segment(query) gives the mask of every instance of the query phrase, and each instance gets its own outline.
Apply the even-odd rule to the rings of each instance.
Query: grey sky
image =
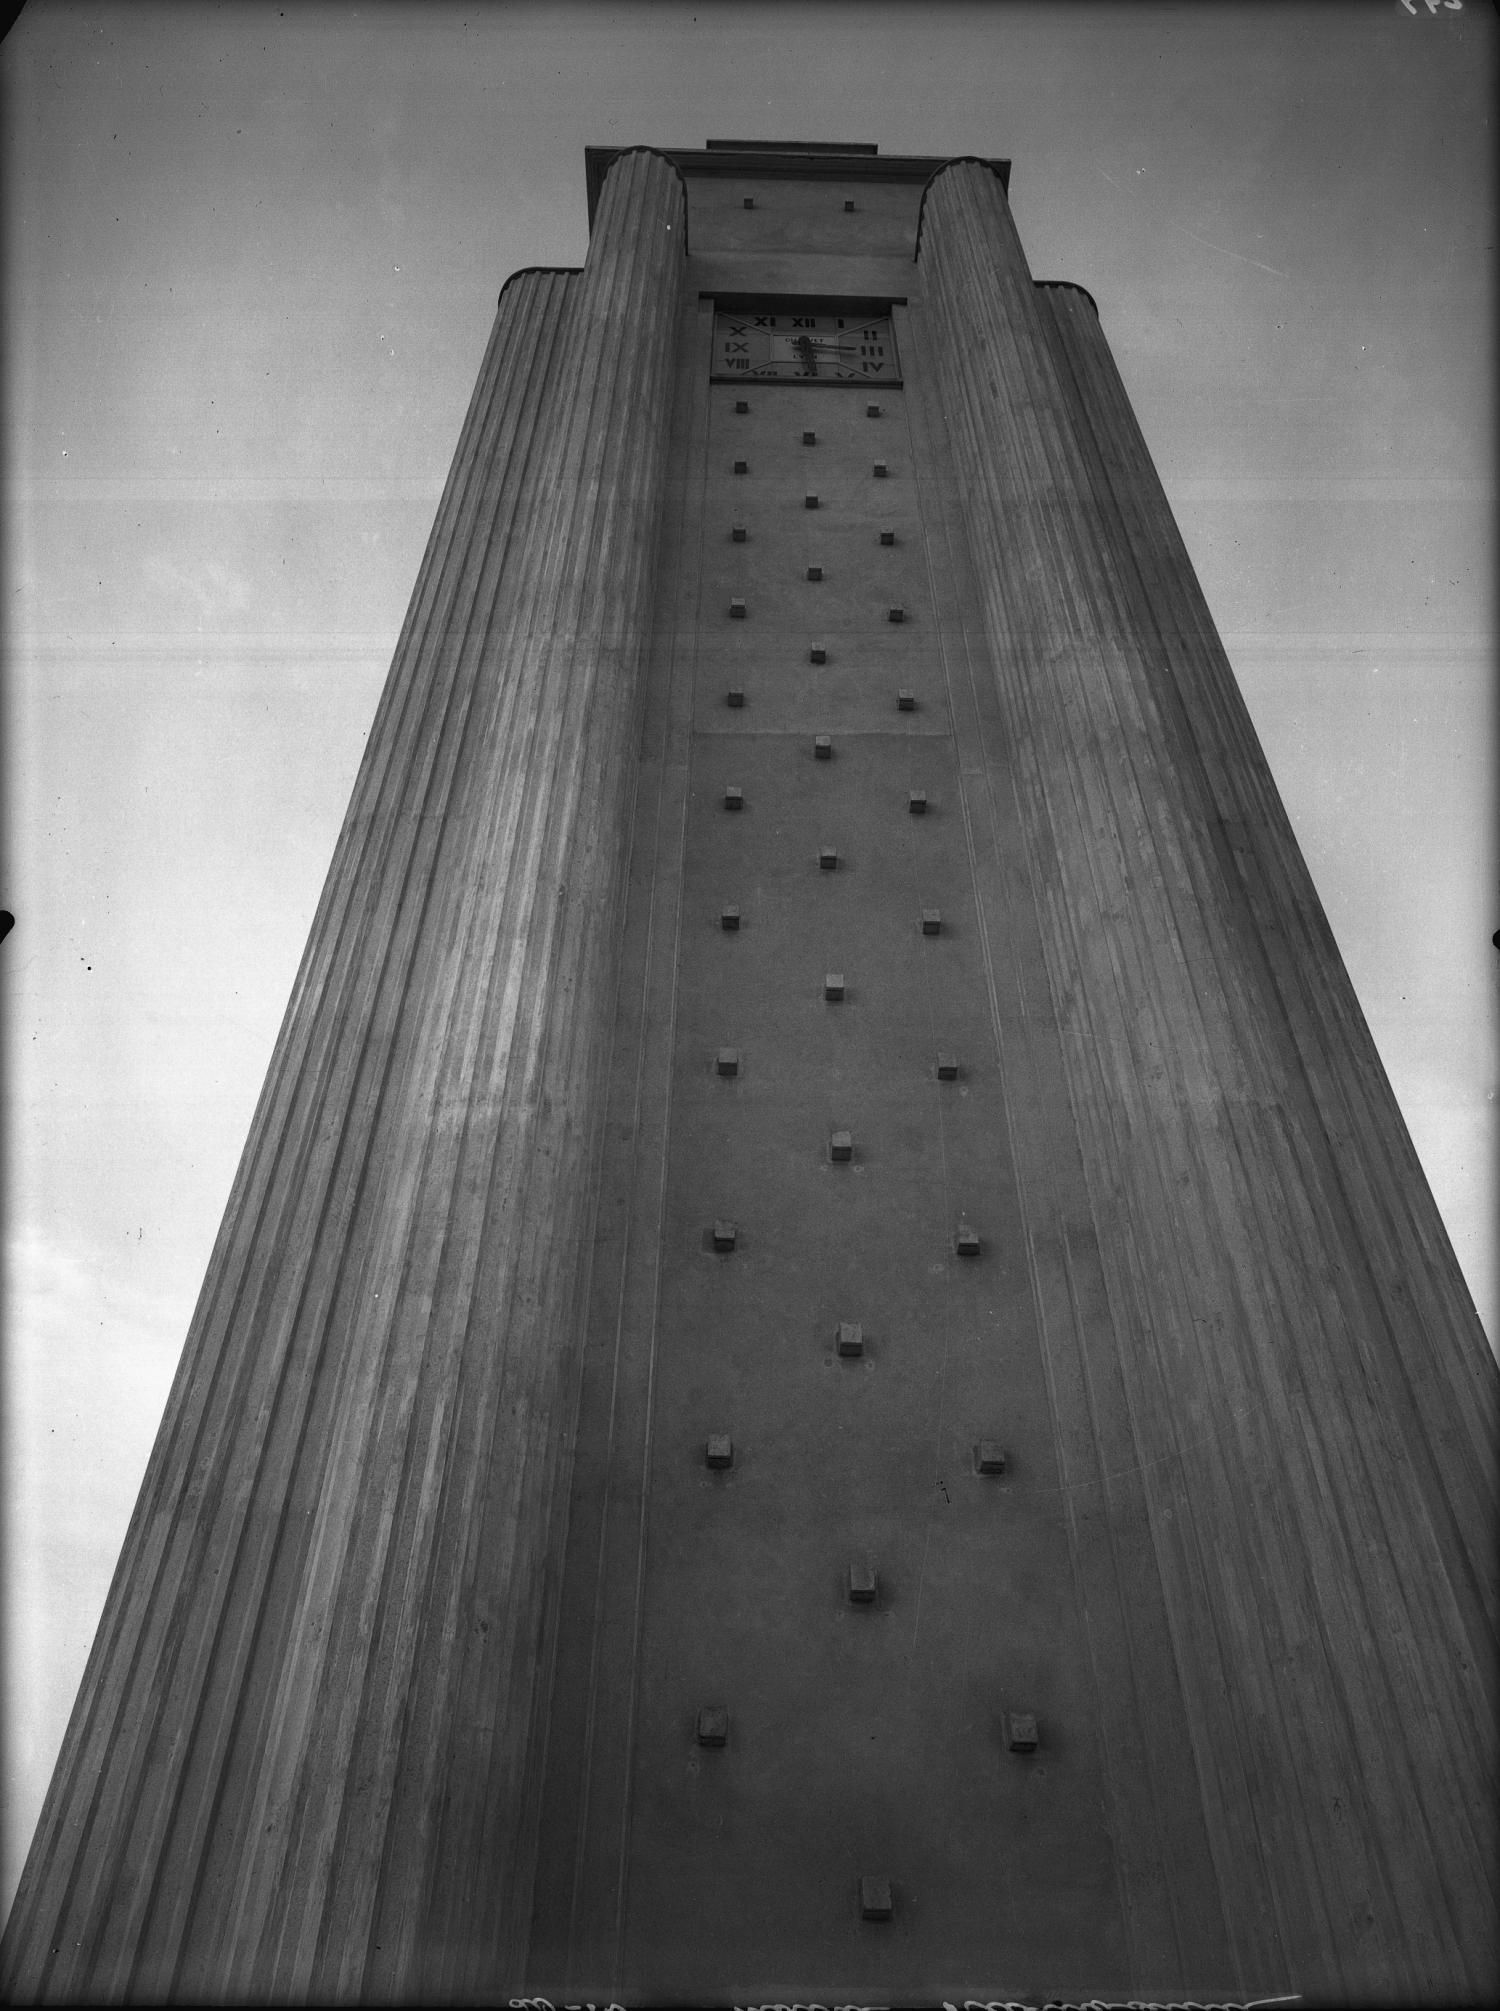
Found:
[[[1464,1266],[1493,1336],[1494,929],[1490,813],[1494,9],[1382,0],[1352,6],[821,4],[63,6],[32,3],[0,50],[7,119],[7,611],[11,647],[8,905],[20,923],[1,951],[10,1047],[7,1755],[2,1905],[8,1905],[187,1324],[505,275],[523,264],[579,264],[586,248],[582,150],[588,142],[700,146],[707,136],[875,140],[884,152],[1008,154],[1014,211],[1035,272],[1091,289]]]

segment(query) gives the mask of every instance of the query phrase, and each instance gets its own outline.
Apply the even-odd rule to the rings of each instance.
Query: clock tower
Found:
[[[589,149],[587,265],[511,277],[7,1936],[1,1978],[11,1997],[672,2003],[1477,1998],[1494,1982],[1494,1365],[1087,292],[1032,276],[1009,214],[1006,161],[880,156],[874,146],[711,141],[703,150]]]

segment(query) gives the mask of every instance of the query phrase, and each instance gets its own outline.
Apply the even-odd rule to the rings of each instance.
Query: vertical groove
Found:
[[[1063,1150],[1056,1119],[1068,1106],[1059,1089],[1060,1048],[1044,1013],[1001,1004],[1002,990],[1014,995],[1027,960],[1020,942],[1004,942],[980,900],[989,1000],[1003,1075],[1026,1081],[1025,1093],[1005,1106],[1012,1161],[1027,1170],[1017,1187],[1062,1481],[1062,1503],[1094,1672],[1100,1749],[1112,1807],[1113,1853],[1124,1894],[1121,1917],[1136,1985],[1155,1994],[1194,1994],[1211,1977],[1228,1977],[1224,1907],[1197,1812],[1203,1798],[1163,1643],[1160,1589],[1139,1561],[1148,1543],[1137,1463],[1119,1443],[1123,1394],[1112,1346],[1089,1348],[1090,1335],[1109,1334],[1112,1315],[1101,1288],[1097,1245],[1079,1197],[1083,1170],[1077,1146]],[[988,652],[965,637],[963,678],[975,720],[973,826],[976,886],[1008,880],[1025,912],[1024,867],[1014,851],[997,787],[1006,762],[1001,748],[986,749],[978,681],[988,675]],[[923,355],[915,371],[931,436],[925,458],[937,469],[951,465],[951,447],[934,405],[931,368]],[[963,522],[950,502],[941,535],[953,568],[965,543]],[[907,353],[925,336],[926,315],[916,310]]]
[[[1493,1623],[1462,1532],[1488,1523],[1482,1431],[1493,1410],[1489,1357],[1405,1131],[1278,802],[1275,817],[1240,828],[1257,833],[1245,897],[1256,940],[1232,934],[1222,962],[1263,966],[1280,1012],[1241,1024],[1247,1047],[1261,1032],[1272,1036],[1260,1066],[1286,1083],[1288,1120],[1270,1135],[1278,1172],[1266,1195],[1278,1202],[1307,1188],[1305,1208],[1289,1211],[1281,1235],[1303,1241],[1303,1275],[1318,1264],[1321,1248],[1306,1246],[1304,1225],[1316,1208],[1327,1243],[1338,1237],[1351,1252],[1341,1298],[1360,1297],[1355,1317],[1320,1276],[1326,1318],[1342,1329],[1338,1358],[1308,1357],[1296,1367],[1307,1383],[1306,1428],[1334,1475],[1329,1497],[1366,1549],[1366,1625],[1391,1637],[1406,1674],[1387,1696],[1387,1714],[1415,1715],[1416,1765],[1404,1749],[1375,1770],[1381,1783],[1401,1777],[1401,1809],[1421,1809],[1437,1834],[1455,1825],[1468,1834],[1439,1848],[1450,1863],[1456,1850],[1487,1853],[1488,1836],[1473,1829],[1465,1784],[1485,1769],[1492,1712],[1480,1682],[1458,1689],[1456,1718],[1439,1728],[1424,1714],[1419,1642],[1467,1643],[1474,1671],[1493,1668]],[[1263,760],[1215,637],[1197,679],[1194,659],[1176,639],[1196,597],[1198,635],[1213,635],[1190,571],[1164,563],[1166,515],[1137,512],[1132,491],[1160,491],[1134,422],[1096,381],[1113,365],[1083,304],[1052,298],[1065,366],[1080,369],[1102,457],[1122,432],[1129,485],[1100,467],[1099,489],[1111,499],[1117,540],[1139,567],[1138,609],[1151,618],[1143,662],[1161,700],[1161,736],[1177,772],[1191,776],[1225,818],[1246,805],[1234,788],[1237,774],[1264,774]],[[1360,1382],[1376,1386],[1385,1416],[1412,1420],[1398,1449],[1388,1431],[1341,1446],[1322,1422],[1339,1414],[1333,1360],[1358,1364]],[[1205,759],[1184,694],[1210,685],[1220,698]],[[1300,1161],[1316,1151],[1321,1188],[1314,1194]],[[1282,914],[1305,925],[1289,958]],[[1471,1938],[1462,1902],[1449,1930],[1462,1941]],[[1359,1147],[1335,1157],[1324,1141],[1347,1137]],[[1405,1607],[1409,1615],[1404,1642],[1391,1619]],[[1212,870],[1203,875],[1203,901],[1214,899]],[[1239,907],[1241,874],[1233,868],[1232,906]],[[1368,1728],[1373,1759],[1384,1724]],[[1253,1215],[1258,1197],[1247,1193],[1241,1205]],[[1413,1322],[1410,1301],[1421,1303],[1425,1317]],[[1293,1122],[1301,1152],[1289,1152]]]
[[[1016,749],[1031,871],[1103,1260],[1125,1341],[1120,1359],[1222,1888],[1236,1893],[1237,1958],[1247,1974],[1294,1974],[1303,1989],[1471,1989],[1489,1972],[1484,1721],[1478,1503],[1489,1476],[1481,1434],[1493,1402],[1493,1372],[1429,1200],[1403,1201],[1422,1181],[1295,848],[1124,401],[1103,379],[1103,341],[1080,335],[1083,301],[1034,293],[996,181],[980,166],[953,165],[929,189],[921,259],[937,339],[941,391],[974,507],[974,540],[1002,703]],[[1245,828],[1261,953],[1245,956],[1219,821],[1232,814]],[[1392,1750],[1391,1723],[1412,1727],[1416,1761]],[[1455,1448],[1457,1473],[1442,1477],[1436,1448]]]
[[[263,1317],[247,1300],[254,1283],[284,1260],[281,1219],[290,1210],[308,1210],[318,1177],[306,1167],[328,1074],[342,1046],[357,1055],[382,959],[366,950],[363,965],[354,965],[362,933],[386,937],[414,840],[437,827],[420,819],[420,797],[436,737],[430,721],[443,704],[447,675],[417,677],[406,649],[398,652],[287,1015],[80,1693],[30,1861],[40,1868],[48,1848],[51,1802],[72,1832],[68,1855],[77,1859],[90,1813],[81,1782],[99,1779],[105,1819],[131,1801],[135,1774],[127,1753],[131,1735],[115,1725],[120,1689],[141,1666],[163,1684],[177,1643],[176,1599],[210,1543],[212,1513],[225,1502],[232,1517],[249,1484],[240,1473],[214,1475],[218,1441],[238,1430],[241,1451],[252,1454],[258,1441],[256,1383],[277,1374],[280,1351],[262,1331],[255,1347],[226,1345],[236,1329]],[[473,467],[486,442],[484,416],[514,331],[514,302],[502,309],[423,571],[428,580],[458,501],[476,494]],[[99,1918],[99,1893],[118,1873],[118,1853],[101,1844],[66,1874],[86,1919]],[[396,798],[371,817],[365,808],[395,777]],[[187,1502],[173,1501],[185,1471],[202,1475]],[[155,1719],[144,1705],[133,1714],[137,1736],[149,1737]],[[72,1959],[86,1967],[90,1959],[75,1936]],[[358,856],[373,836],[382,844],[375,858]],[[115,1821],[112,1835],[123,1850],[127,1826]],[[414,728],[419,761],[401,743]],[[401,814],[402,789],[415,810]],[[349,968],[360,971],[360,985],[349,985]]]
[[[584,273],[523,275],[507,288],[7,1938],[4,1982],[16,1996],[383,1994],[491,1987],[523,1961],[537,1798],[527,1756],[557,1560],[556,1496],[571,1436],[563,1414],[587,1243],[638,727],[638,667],[651,591],[684,232],[680,184],[659,156],[624,154],[610,173]]]
[[[1024,320],[1030,289],[1017,251],[1003,246],[999,257],[1020,267],[1002,315],[975,303],[947,301],[941,284],[930,288],[941,361],[977,329],[989,335],[988,376],[975,395],[943,383],[960,458],[976,471],[986,468],[988,429],[1010,422],[1001,470],[974,477],[976,551],[1017,768],[1035,895],[1104,1263],[1117,1282],[1114,1332],[1132,1342],[1119,1361],[1132,1425],[1127,1455],[1144,1473],[1155,1467],[1151,1528],[1178,1657],[1190,1673],[1201,1657],[1192,1644],[1193,1616],[1204,1611],[1209,1568],[1190,1517],[1175,1408],[1140,1400],[1140,1372],[1153,1366],[1154,1328],[1131,1301],[1145,1301],[1154,1252],[1143,1259],[1126,1238],[1121,1206],[1134,1141],[1151,1150],[1150,1128],[1129,1123],[1131,1009],[1091,1020],[1089,1006],[1119,994],[1124,898],[1102,893],[1098,876],[1119,869],[1119,838],[1108,820],[1092,846],[1078,779],[1068,767],[1080,735],[1101,743],[1072,693],[1017,684],[1017,674],[1038,659],[1037,686],[1076,653],[1081,594],[1065,551],[1055,544],[1058,492],[1077,491],[1065,442],[1056,439],[1060,400],[1037,385],[1035,367],[1005,323]],[[1236,1765],[1232,1741],[1197,1748],[1198,1766],[1210,1788],[1205,1813],[1221,1891],[1235,1891],[1235,1856],[1256,1857],[1253,1802],[1239,1780],[1215,1781],[1227,1758]],[[983,235],[959,248],[971,273],[985,275],[998,253]],[[1081,822],[1070,860],[1052,825],[1066,815]],[[1181,1298],[1181,1256],[1167,1249],[1159,1259]],[[1182,1425],[1191,1440],[1202,1397],[1189,1388]],[[1073,866],[1074,887],[1057,886],[1059,864]],[[1112,1052],[1115,1066],[1094,1080],[1095,1060]],[[1230,1922],[1243,1933],[1247,1894]],[[1114,755],[1117,726],[1106,718],[1105,732]],[[1054,436],[1044,448],[1037,410]],[[1201,1653],[1219,1659],[1211,1632]],[[1224,1829],[1249,1820],[1250,1836]],[[1043,709],[1050,696],[1060,716],[1051,719]],[[1242,1969],[1251,1950],[1236,1951]],[[936,206],[927,215],[942,230]],[[1172,1380],[1162,1371],[1158,1392]]]
[[[1406,1130],[1325,919],[1147,450],[1094,314],[1076,294],[1051,294],[1047,300],[1063,351],[1086,391],[1104,476],[1157,626],[1159,679],[1164,711],[1175,714],[1185,754],[1202,769],[1204,796],[1225,828],[1259,834],[1242,884],[1306,1077],[1329,1137],[1358,1134],[1363,1150],[1335,1167],[1351,1189],[1351,1205],[1367,1215],[1369,1261],[1385,1304],[1400,1306],[1409,1296],[1421,1310],[1408,1335],[1426,1373],[1405,1376],[1403,1394],[1424,1418],[1423,1445],[1442,1448],[1431,1478],[1453,1496],[1453,1517],[1461,1527],[1488,1510],[1494,1395],[1482,1338],[1472,1320],[1452,1317],[1455,1303],[1466,1312],[1469,1300]],[[1386,1155],[1397,1177],[1377,1186],[1364,1169]],[[1460,1394],[1432,1404],[1428,1391],[1434,1377]],[[1402,1261],[1414,1239],[1426,1262]],[[1451,1331],[1453,1344],[1433,1346],[1433,1337]],[[1479,1590],[1494,1607],[1492,1583]]]

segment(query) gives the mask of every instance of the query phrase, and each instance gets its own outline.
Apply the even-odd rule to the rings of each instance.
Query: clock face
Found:
[[[890,315],[857,315],[769,313],[745,314],[722,311],[716,312],[712,375],[718,380],[765,379],[895,383],[900,381]]]

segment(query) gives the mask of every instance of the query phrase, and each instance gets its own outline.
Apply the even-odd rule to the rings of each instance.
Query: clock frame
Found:
[[[901,378],[890,309],[836,308],[780,304],[731,308],[717,305],[714,317],[711,382],[763,381],[863,385],[900,385]]]

